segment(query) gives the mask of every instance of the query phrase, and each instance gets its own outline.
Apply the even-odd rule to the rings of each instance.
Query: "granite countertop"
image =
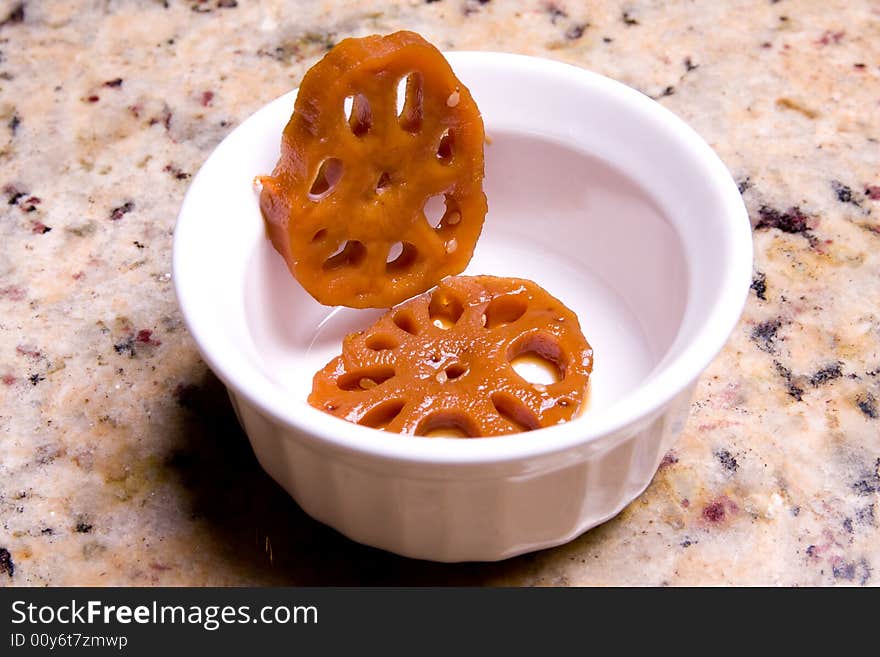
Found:
[[[0,2],[0,582],[13,585],[342,584],[880,584],[880,6],[872,1],[745,0],[726,2],[440,0],[297,2],[82,0],[68,3]],[[687,427],[648,490],[615,519],[562,547],[494,564],[439,565],[408,560],[355,544],[308,518],[258,466],[220,384],[201,361],[176,306],[169,274],[173,223],[191,177],[222,137],[260,105],[296,86],[305,70],[341,37],[403,29],[416,29],[442,48],[505,50],[562,59],[613,77],[648,94],[689,122],[717,151],[738,182],[754,225],[754,281],[745,312],[727,347],[701,379]]]

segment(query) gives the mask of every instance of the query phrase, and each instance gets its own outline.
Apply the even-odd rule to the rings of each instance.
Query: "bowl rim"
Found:
[[[503,463],[558,454],[624,431],[653,417],[698,378],[724,346],[740,318],[751,282],[753,249],[751,229],[745,205],[729,171],[709,145],[677,115],[640,92],[601,74],[556,60],[511,53],[484,51],[455,51],[443,53],[453,66],[492,65],[515,71],[556,77],[561,84],[588,85],[593,93],[607,94],[644,115],[682,144],[706,173],[706,182],[713,186],[727,220],[723,237],[730,266],[725,270],[715,298],[693,340],[657,369],[633,391],[591,418],[591,423],[575,421],[522,434],[471,439],[396,436],[350,423],[278,394],[277,388],[263,373],[243,371],[250,365],[248,360],[214,347],[211,323],[194,316],[187,300],[196,293],[180,274],[186,251],[184,225],[194,191],[199,188],[199,174],[194,177],[182,204],[174,233],[172,263],[174,288],[184,321],[206,363],[230,390],[276,421],[292,429],[313,444],[366,457],[418,464],[464,466]],[[296,88],[260,108],[233,130],[216,148],[269,105],[297,92]],[[214,157],[215,150],[202,167]]]

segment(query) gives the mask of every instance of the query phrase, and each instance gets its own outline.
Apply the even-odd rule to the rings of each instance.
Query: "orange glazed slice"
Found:
[[[369,329],[346,336],[341,354],[315,375],[309,403],[320,410],[361,425],[405,434],[428,435],[444,429],[466,437],[497,436],[554,425],[573,419],[585,401],[593,360],[592,350],[581,331],[576,315],[535,283],[527,280],[484,276],[445,278],[433,292],[427,292],[390,310]],[[529,383],[517,373],[510,362],[530,353],[550,362],[558,369],[558,381],[546,384]]]
[[[356,307],[389,307],[433,287],[444,276],[461,272],[468,264],[481,231],[487,206],[482,188],[484,129],[479,111],[467,88],[458,80],[440,52],[416,33],[403,31],[386,36],[344,39],[306,73],[299,90],[293,113],[283,133],[280,158],[272,175],[261,178],[260,204],[272,243],[303,287],[322,304]]]

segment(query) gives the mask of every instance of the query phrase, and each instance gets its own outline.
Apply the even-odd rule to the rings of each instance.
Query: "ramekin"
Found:
[[[441,561],[497,560],[563,543],[617,514],[648,486],[662,458],[684,426],[695,381],[726,342],[742,311],[751,278],[752,246],[748,217],[734,181],[712,149],[679,118],[641,93],[600,75],[559,62],[503,53],[454,52],[446,56],[481,108],[488,136],[486,189],[490,209],[475,257],[467,272],[530,277],[575,310],[596,353],[591,405],[581,417],[564,425],[501,438],[460,439],[399,436],[347,423],[306,405],[311,378],[348,329],[367,325],[376,313],[322,308],[299,288],[265,238],[252,179],[271,170],[278,155],[281,131],[292,110],[296,90],[268,104],[232,132],[205,162],[187,193],[175,228],[173,262],[175,289],[184,318],[206,362],[228,388],[233,405],[261,465],[311,516],[357,541],[411,557]]]

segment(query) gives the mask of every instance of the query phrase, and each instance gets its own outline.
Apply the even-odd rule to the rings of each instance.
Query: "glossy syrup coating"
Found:
[[[452,430],[469,437],[495,436],[551,426],[573,419],[585,401],[593,362],[593,351],[582,333],[576,315],[535,283],[528,280],[487,276],[462,276],[445,278],[437,287],[390,310],[368,329],[346,336],[341,353],[314,376],[310,405],[354,423],[398,433],[425,435],[438,430]],[[527,382],[512,368],[511,361],[530,352],[554,363],[560,375],[559,381],[544,385]]]
[[[323,304],[356,307],[389,307],[433,287],[442,277],[461,272],[468,264],[481,231],[488,204],[482,189],[484,132],[481,115],[467,88],[459,81],[440,52],[416,33],[403,31],[386,36],[344,39],[306,73],[299,90],[293,113],[282,135],[281,155],[272,175],[261,177],[260,204],[271,241],[297,279],[312,296]],[[432,224],[424,210],[432,196],[442,208]],[[398,84],[405,79],[405,90],[401,92],[402,111],[398,114]]]

